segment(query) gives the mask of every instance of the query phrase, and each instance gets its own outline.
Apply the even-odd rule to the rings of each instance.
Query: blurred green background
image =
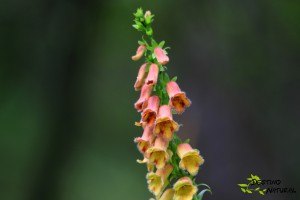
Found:
[[[198,182],[205,182],[213,188],[213,196],[206,195],[204,199],[264,199],[259,196],[245,196],[236,184],[245,182],[251,172],[265,179],[281,179],[283,187],[295,187],[297,194],[271,195],[271,199],[299,199],[300,185],[299,159],[300,103],[300,5],[299,1],[219,0],[214,1],[202,0],[153,1],[131,0],[94,1],[88,0],[9,0],[3,0],[0,7],[0,151],[0,200],[138,200],[151,198],[145,179],[146,167],[135,162],[141,156],[132,140],[143,131],[133,123],[141,118],[132,105],[140,95],[132,89],[141,62],[133,62],[130,58],[135,52],[141,35],[132,28],[133,12],[140,6],[155,13],[154,36],[159,41],[164,40],[170,48],[168,69],[171,76],[177,75],[180,86],[194,103],[183,115],[174,117],[178,122],[184,124],[179,133],[182,138],[191,138],[191,144],[200,150],[206,161],[197,177]]]

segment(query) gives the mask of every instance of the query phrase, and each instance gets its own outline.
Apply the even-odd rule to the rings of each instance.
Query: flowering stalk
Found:
[[[164,47],[165,41],[158,43],[153,37],[153,30],[151,26],[154,15],[149,11],[144,12],[140,7],[134,15],[135,16],[133,28],[143,33],[142,39],[138,41],[139,46],[135,54],[131,59],[135,61],[139,60],[144,56],[145,60],[141,66],[134,87],[136,91],[141,90],[140,97],[134,105],[138,112],[141,112],[141,120],[135,124],[140,126],[144,129],[142,137],[136,138],[133,140],[137,143],[138,149],[143,155],[143,160],[138,160],[138,163],[143,163],[147,164],[148,173],[146,177],[147,179],[149,191],[154,195],[156,200],[202,200],[203,194],[207,191],[211,193],[209,186],[203,183],[196,184],[195,179],[200,167],[205,161],[198,150],[191,147],[188,140],[183,142],[176,133],[179,129],[179,125],[173,119],[173,114],[182,114],[186,107],[190,106],[191,102],[181,90],[176,82],[177,77],[170,78],[168,74],[166,65],[169,61],[167,54],[168,47]],[[199,186],[207,187],[197,194]]]

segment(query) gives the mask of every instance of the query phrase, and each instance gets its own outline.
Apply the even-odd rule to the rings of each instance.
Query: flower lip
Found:
[[[135,55],[133,57],[132,55],[132,60],[136,61],[140,59],[143,55],[146,48],[146,46],[144,45],[140,45],[137,50]]]
[[[163,65],[168,63],[169,62],[169,58],[166,54],[162,48],[158,47],[157,46],[154,50],[154,53],[156,57],[158,62],[161,64],[163,64]]]
[[[138,149],[145,157],[149,157],[148,156],[146,153],[146,152],[151,145],[153,141],[153,127],[147,126],[146,126],[143,133],[142,137],[135,138],[134,141],[137,143]]]
[[[173,119],[170,106],[166,105],[162,105],[159,109],[158,115],[155,122],[154,133],[157,135],[162,135],[165,139],[169,140],[172,138],[173,132],[178,130],[179,128],[179,126]]]
[[[169,157],[168,153],[167,152],[168,143],[169,143],[166,139],[161,136],[157,136],[155,140],[154,146],[150,148],[147,150],[147,154],[149,154],[149,159],[150,163],[154,163],[156,165],[157,169],[160,169],[164,167]]]
[[[156,119],[157,114],[159,106],[159,103],[160,101],[158,96],[152,96],[143,104],[142,121],[147,123],[147,125],[152,126],[154,123]]]
[[[172,81],[171,81],[167,83],[166,88],[168,94],[170,99],[169,102],[170,106],[174,108],[178,114],[182,114],[180,113],[184,112],[185,108],[190,106],[191,105],[191,101],[187,98],[185,92],[181,91],[181,90],[176,82]]]

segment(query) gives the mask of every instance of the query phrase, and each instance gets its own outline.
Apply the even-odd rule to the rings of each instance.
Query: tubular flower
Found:
[[[157,114],[159,106],[159,103],[160,101],[158,96],[152,96],[144,103],[143,108],[142,117],[142,121],[147,123],[148,126],[152,126],[154,124]]]
[[[188,177],[182,177],[174,184],[173,188],[175,192],[173,200],[192,200],[193,196],[197,191],[198,190],[197,187],[194,186],[190,178]]]
[[[147,154],[149,154],[149,159],[150,163],[154,163],[155,164],[157,169],[160,169],[164,167],[166,163],[166,162],[169,158],[169,156],[167,152],[168,143],[169,142],[162,137],[163,136],[158,136],[155,141],[154,146],[150,148],[147,150]]]
[[[160,200],[172,200],[175,192],[174,191],[172,188],[170,188],[166,190],[165,191],[159,199]]]
[[[161,134],[162,136],[168,140],[170,140],[171,139],[173,135],[173,131],[177,131],[179,129],[179,125],[174,121],[173,120],[170,106],[166,105],[162,105],[159,109],[158,115],[156,119],[154,131],[157,135]]]
[[[169,58],[163,50],[162,48],[158,47],[157,46],[154,50],[154,53],[156,57],[158,62],[161,64],[163,64],[163,65],[168,63],[169,62]]]
[[[158,66],[155,64],[151,64],[150,66],[148,75],[145,82],[146,82],[146,84],[150,85],[154,85],[158,82],[157,81],[159,70]]]
[[[199,155],[199,151],[196,149],[192,149],[192,148],[189,144],[185,143],[184,143],[177,145],[177,153],[181,160],[179,164],[179,167],[184,170],[187,170],[190,174],[194,176],[198,173],[199,167],[201,165],[204,163],[204,159]]]
[[[141,112],[143,107],[143,104],[146,103],[144,102],[148,100],[151,94],[152,90],[152,85],[150,85],[144,84],[141,90],[140,98],[138,100],[135,104],[135,106],[134,104],[135,108],[139,111],[137,112]]]
[[[173,81],[171,81],[167,83],[166,88],[168,94],[170,99],[169,104],[175,109],[177,113],[181,114],[185,109],[185,107],[187,107],[191,105],[191,101],[186,97],[185,92],[182,92],[179,87],[177,83]]]
[[[156,173],[150,172],[146,175],[148,186],[149,191],[153,193],[155,196],[159,196],[162,192],[165,187],[168,183],[168,178],[171,173],[173,169],[173,166],[170,164],[166,164],[164,168],[160,169],[157,170]]]
[[[153,137],[153,128],[149,126],[146,126],[143,133],[142,137],[135,138],[134,141],[139,144],[137,144],[139,150],[145,157],[149,157],[146,154],[147,149],[149,148],[152,143]]]
[[[146,46],[144,45],[140,45],[137,50],[135,55],[133,57],[132,55],[132,60],[136,61],[140,59],[143,55],[146,48]]]
[[[141,89],[144,83],[145,79],[147,75],[146,69],[147,67],[147,63],[145,63],[140,67],[136,81],[134,85],[135,90],[138,91]]]

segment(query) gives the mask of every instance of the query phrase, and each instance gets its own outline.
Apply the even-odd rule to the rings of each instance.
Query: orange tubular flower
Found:
[[[148,156],[149,154],[149,159],[150,163],[154,163],[155,164],[157,169],[160,169],[164,167],[166,163],[166,162],[169,158],[169,156],[167,152],[168,143],[169,142],[162,137],[163,136],[158,136],[155,141],[154,146],[150,148],[147,151]]]
[[[154,124],[156,117],[158,111],[159,105],[160,100],[158,96],[151,96],[143,105],[142,121],[147,123],[147,126],[152,126]]]
[[[164,168],[160,169],[157,170],[156,173],[152,172],[149,172],[146,176],[148,184],[148,188],[150,192],[152,192],[155,196],[159,197],[163,190],[167,185],[168,184],[168,180],[167,180],[173,169],[173,166],[170,164],[166,164]]]
[[[170,188],[166,190],[165,191],[159,199],[160,200],[172,200],[175,192],[174,191],[172,188]]]
[[[138,91],[140,90],[144,83],[144,81],[147,75],[146,69],[147,67],[147,63],[146,63],[142,65],[139,70],[138,74],[137,79],[134,86],[135,90]]]
[[[158,62],[161,64],[163,64],[163,65],[168,63],[169,62],[169,58],[163,50],[162,48],[158,47],[157,46],[154,50],[154,53],[156,57]]]
[[[177,131],[179,129],[179,125],[174,121],[173,120],[170,106],[166,105],[162,105],[159,109],[158,115],[156,119],[154,131],[157,135],[161,134],[162,136],[168,140],[172,139],[173,131]]]
[[[155,64],[151,64],[150,66],[148,75],[145,82],[146,82],[146,84],[150,85],[154,85],[158,82],[157,81],[159,70],[158,66]]]
[[[134,140],[137,144],[138,142],[137,146],[140,152],[146,157],[149,157],[146,154],[147,149],[149,148],[152,143],[153,139],[153,127],[147,126],[146,126],[143,133],[142,137],[135,138]]]
[[[197,187],[194,186],[190,178],[188,177],[182,177],[174,184],[173,188],[175,192],[173,200],[192,200],[193,196],[197,191],[198,190]]]
[[[192,149],[192,148],[189,144],[185,143],[184,143],[177,145],[177,153],[181,160],[179,164],[179,167],[184,170],[187,170],[190,174],[194,176],[198,173],[199,167],[201,165],[204,163],[204,159],[199,155],[199,151],[196,149]]]
[[[144,84],[141,90],[140,98],[138,100],[135,104],[135,106],[134,104],[135,108],[139,111],[137,112],[141,112],[143,108],[143,104],[148,100],[151,94],[152,90],[152,87],[154,86],[150,85]]]
[[[185,109],[185,107],[187,107],[191,105],[191,101],[186,97],[185,92],[182,92],[179,87],[177,83],[173,81],[171,81],[167,83],[166,88],[168,94],[170,99],[169,104],[175,109],[177,113],[181,114]]]
[[[143,55],[146,48],[146,46],[144,45],[140,45],[142,46],[139,46],[136,52],[136,55],[132,56],[132,60],[136,61],[140,59]]]

